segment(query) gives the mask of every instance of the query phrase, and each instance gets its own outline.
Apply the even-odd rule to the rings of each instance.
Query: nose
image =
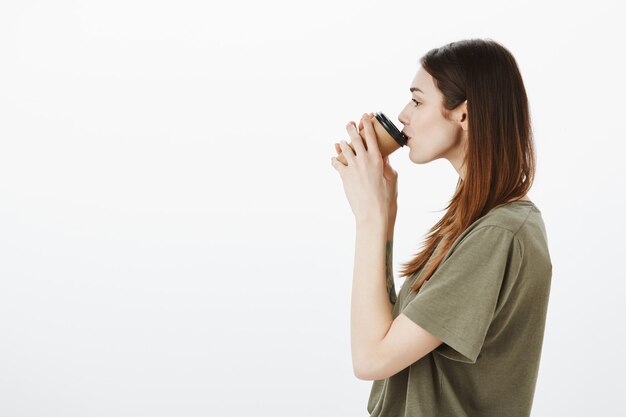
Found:
[[[406,125],[408,124],[408,120],[405,113],[405,110],[404,110],[399,114],[398,119],[398,120],[401,124]]]

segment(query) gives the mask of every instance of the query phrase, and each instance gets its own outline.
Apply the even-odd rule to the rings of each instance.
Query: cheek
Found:
[[[414,126],[414,134],[412,141],[415,149],[419,149],[420,153],[430,154],[434,155],[446,150],[454,143],[454,130],[451,126],[435,108],[433,112],[430,110],[414,114],[414,118],[411,125]]]
[[[415,126],[415,130],[414,135],[418,137],[427,137],[433,134],[438,124],[438,115],[434,113],[431,109],[423,109],[425,110],[416,111],[414,115],[414,119],[411,125]]]

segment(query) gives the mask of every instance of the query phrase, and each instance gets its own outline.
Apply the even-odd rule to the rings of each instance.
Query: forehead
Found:
[[[411,84],[411,88],[415,87],[420,89],[424,93],[421,95],[428,96],[438,96],[438,90],[434,84],[434,80],[431,75],[420,66],[416,74],[413,79]],[[420,94],[418,91],[416,94]]]

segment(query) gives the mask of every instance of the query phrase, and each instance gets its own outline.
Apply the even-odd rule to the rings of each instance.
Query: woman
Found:
[[[347,165],[332,157],[332,166],[338,171],[356,221],[356,244],[351,311],[351,343],[354,372],[357,378],[374,381],[367,407],[371,416],[393,417],[404,416],[530,416],[538,372],[552,272],[546,232],[540,210],[526,195],[534,179],[535,159],[527,96],[516,61],[507,49],[491,39],[470,39],[431,49],[423,58],[410,88],[412,97],[398,117],[408,137],[409,159],[419,165],[441,158],[448,159],[459,175],[458,186],[441,220],[431,228],[421,251],[400,272],[406,279],[396,299],[393,281],[391,248],[397,208],[397,173],[380,154],[370,115],[363,115],[360,132],[352,122],[347,128],[354,151],[343,141],[336,150],[345,154]]]

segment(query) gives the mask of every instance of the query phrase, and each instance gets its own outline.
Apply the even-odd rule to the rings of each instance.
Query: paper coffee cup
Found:
[[[376,135],[378,146],[383,159],[401,147],[405,146],[408,139],[406,135],[402,132],[381,112],[377,112],[374,117],[370,117]],[[336,158],[345,165],[349,164],[348,163],[342,151]],[[365,139],[365,133],[362,128],[359,132],[365,148],[367,151],[367,143]],[[350,142],[348,144],[355,154],[358,154]]]

